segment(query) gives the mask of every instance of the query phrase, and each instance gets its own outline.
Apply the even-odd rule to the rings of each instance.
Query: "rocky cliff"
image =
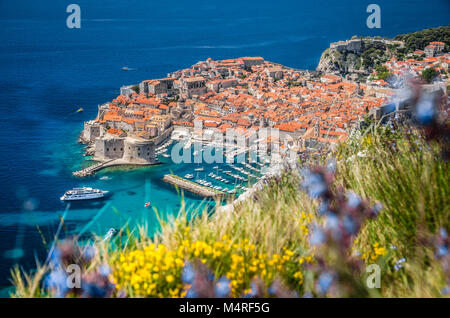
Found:
[[[398,48],[402,46],[401,42],[381,39],[368,38],[362,39],[354,39],[347,41],[336,42],[331,44],[329,48],[324,51],[318,64],[317,71],[325,73],[331,73],[341,75],[345,77],[350,77],[363,78],[368,76],[373,70],[375,66],[383,63],[396,53]]]

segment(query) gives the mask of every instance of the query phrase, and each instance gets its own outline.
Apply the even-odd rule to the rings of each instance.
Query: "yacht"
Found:
[[[194,177],[193,174],[186,174],[184,177],[187,179],[192,179]]]
[[[71,190],[66,191],[62,197],[59,199],[62,201],[87,200],[90,199],[96,199],[104,197],[105,194],[109,192],[109,191],[100,190],[98,189],[94,189],[90,187],[83,187],[81,188],[74,188]]]
[[[204,168],[202,167],[198,168],[193,169],[196,171],[204,171]]]

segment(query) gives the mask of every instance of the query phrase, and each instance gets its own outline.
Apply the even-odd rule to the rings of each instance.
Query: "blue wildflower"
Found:
[[[50,251],[49,258],[49,262],[51,266],[55,267],[59,267],[62,265],[61,262],[61,252],[59,248],[57,247],[56,247]]]
[[[230,285],[230,281],[228,278],[222,277],[217,281],[217,282],[215,285],[215,293],[217,297],[221,298],[228,297],[231,291]]]
[[[329,206],[329,202],[328,200],[324,200],[319,204],[318,211],[320,215],[323,215],[329,212],[328,208]]]
[[[107,286],[103,287],[99,287],[97,284],[93,283],[86,283],[84,284],[83,285],[83,294],[85,297],[98,298],[104,298],[107,294],[108,291]]]
[[[338,229],[339,225],[339,220],[337,216],[333,213],[328,213],[326,218],[325,225],[325,229],[330,230],[334,230]]]
[[[181,276],[182,281],[186,284],[192,284],[195,277],[195,271],[191,263],[189,262],[187,262],[183,268],[182,277]]]
[[[276,294],[277,290],[276,286],[275,286],[273,282],[269,288],[268,287],[268,292],[270,296],[274,296]]]
[[[357,226],[356,223],[351,215],[345,215],[343,219],[343,225],[345,230],[348,234],[352,235],[356,234],[357,230]]]
[[[328,291],[332,284],[334,279],[333,275],[330,273],[326,272],[326,273],[321,274],[318,280],[317,286],[319,294],[324,294]]]
[[[310,196],[313,198],[317,198],[325,193],[327,189],[327,185],[324,179],[320,174],[316,173],[312,173],[311,170],[307,169],[303,169],[301,173],[303,174],[304,179],[302,183],[302,187],[308,194]]]
[[[337,164],[335,159],[333,158],[329,160],[327,164],[327,168],[329,172],[334,173],[335,173]]]
[[[361,197],[354,192],[352,191],[348,191],[347,194],[347,203],[350,208],[357,208],[361,203]]]
[[[91,245],[86,245],[83,251],[83,256],[86,261],[88,261],[92,260],[95,256],[96,252],[96,248],[95,247]]]
[[[48,275],[44,281],[44,284],[45,288],[52,291],[54,297],[61,298],[65,297],[69,289],[67,285],[67,273],[60,267],[58,267],[58,268],[54,270]]]
[[[416,112],[416,118],[418,122],[422,125],[427,125],[431,124],[436,114],[436,110],[433,99],[432,95],[428,94],[424,94],[420,99],[417,105]]]
[[[448,236],[446,230],[444,228],[440,228],[439,232],[441,237],[444,239],[446,239]]]
[[[196,298],[198,297],[198,293],[191,287],[186,293],[185,297],[188,298]]]
[[[309,241],[311,245],[318,245],[322,244],[325,240],[325,235],[323,231],[320,227],[316,225],[313,230],[310,236]]]
[[[100,275],[104,277],[108,277],[111,273],[111,269],[109,265],[103,264],[104,265],[99,266],[99,271]]]
[[[440,258],[446,256],[448,253],[448,246],[444,245],[440,245],[439,247],[438,245],[437,252],[437,256]]]
[[[244,296],[244,298],[252,298],[257,296],[257,287],[255,282],[253,280],[250,285],[250,292],[247,292]]]

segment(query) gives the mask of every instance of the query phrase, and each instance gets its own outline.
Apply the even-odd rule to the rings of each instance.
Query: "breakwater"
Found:
[[[164,175],[163,180],[165,182],[186,190],[195,194],[205,197],[210,198],[214,198],[227,195],[224,192],[209,188],[195,183],[178,176],[170,174],[166,174],[168,175]]]

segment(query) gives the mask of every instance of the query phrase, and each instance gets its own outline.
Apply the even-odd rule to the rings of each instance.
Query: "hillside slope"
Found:
[[[423,50],[426,45],[433,41],[441,41],[446,43],[446,49],[449,50],[450,38],[450,26],[443,27],[433,28],[408,34],[398,35],[393,40],[388,39],[364,37],[359,38],[355,36],[351,40],[332,43],[322,54],[318,65],[317,70],[324,73],[332,73],[350,77],[356,79],[364,79],[374,70],[376,66],[382,64],[393,56],[401,60],[405,58],[406,54],[418,49]]]

